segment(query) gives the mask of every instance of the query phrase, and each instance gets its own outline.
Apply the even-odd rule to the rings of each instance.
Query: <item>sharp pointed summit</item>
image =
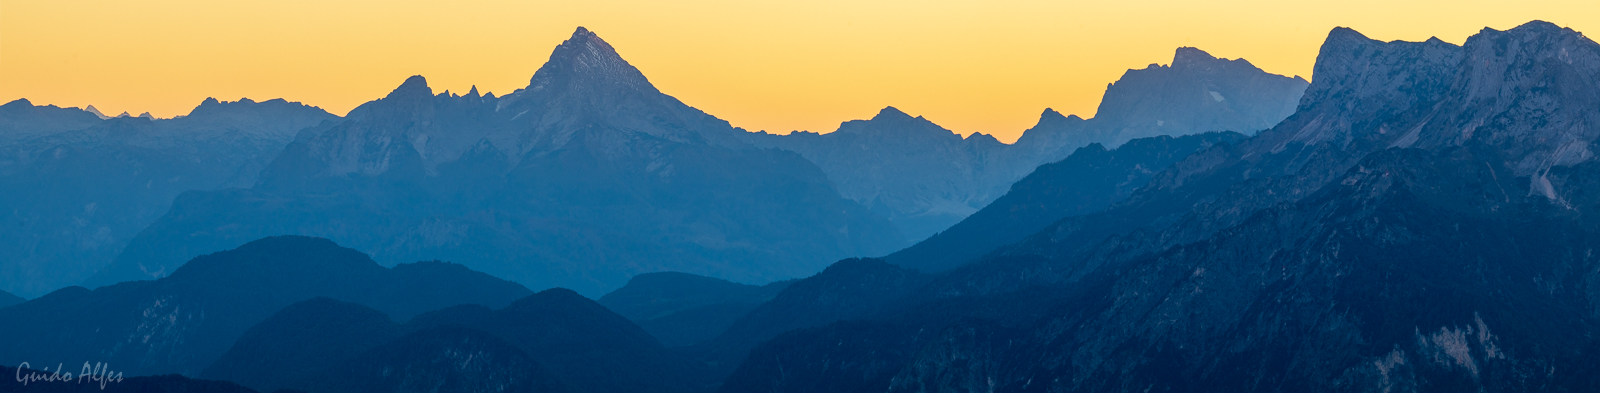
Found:
[[[88,105],[84,110],[87,112],[92,114],[103,120],[103,119],[107,119],[112,118],[104,114],[92,105]]]
[[[892,106],[888,106],[880,110],[880,112],[871,119],[874,120],[882,120],[904,118],[908,119],[913,117],[898,109]]]
[[[553,89],[576,80],[583,80],[587,83],[601,83],[655,91],[643,74],[621,57],[611,45],[586,28],[578,27],[571,37],[555,48],[548,61],[534,75],[527,90],[534,91]]]

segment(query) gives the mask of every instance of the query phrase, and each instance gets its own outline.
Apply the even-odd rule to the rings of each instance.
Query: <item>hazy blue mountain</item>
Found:
[[[0,226],[0,288],[34,297],[68,285],[77,284],[111,261],[137,232],[168,210],[174,197],[187,190],[209,190],[250,184],[260,169],[290,141],[298,130],[337,118],[320,109],[282,100],[222,102],[209,98],[186,116],[174,119],[118,118],[103,120],[91,113],[73,108],[39,107],[22,99],[0,106],[0,190],[0,218],[9,224]]]
[[[1157,173],[1194,153],[1221,144],[1229,144],[1244,138],[1242,134],[1231,132],[1212,132],[1173,138],[1166,136],[1136,139],[1110,151],[1097,143],[1081,148],[1064,160],[1040,166],[1035,171],[1013,185],[1007,194],[948,229],[913,246],[885,257],[885,261],[928,272],[947,270],[975,259],[1002,246],[1019,241],[1062,218],[1096,212],[1126,197],[1145,184]]]
[[[522,393],[571,391],[560,382],[551,369],[540,364],[510,342],[482,331],[456,326],[443,326],[415,332],[370,350],[313,378],[308,392],[368,392],[377,393],[400,392],[517,392]]]
[[[763,343],[751,350],[751,354],[717,391],[730,393],[745,392],[879,392],[888,390],[890,378],[897,373],[902,365],[915,355],[916,337],[903,334],[903,328],[869,321],[851,320],[835,322],[825,327],[801,329],[785,333]],[[792,371],[804,378],[785,378]]]
[[[683,346],[698,343],[720,334],[740,318],[761,304],[771,299],[795,280],[789,280],[776,282],[760,286],[735,283],[714,278],[675,272],[640,274],[629,280],[628,284],[598,299],[598,303],[634,322],[667,346]]]
[[[530,293],[525,287],[452,264],[429,261],[384,268],[363,254],[322,239],[299,237],[274,237],[252,242],[236,249],[200,256],[160,280],[127,282],[91,290],[80,287],[69,287],[0,311],[0,335],[29,339],[0,341],[1,364],[75,362],[90,358],[117,365],[131,375],[174,373],[195,375],[220,357],[247,330],[287,306],[310,298],[327,297],[364,305],[403,320],[422,312],[460,304],[503,306]]]
[[[883,309],[927,282],[929,277],[912,270],[901,268],[876,259],[847,259],[836,263],[816,275],[794,282],[772,299],[740,318],[724,332],[712,339],[690,348],[686,352],[702,358],[720,375],[725,375],[739,365],[753,347],[778,335],[793,330],[825,325],[838,321],[873,317],[872,313]]]
[[[375,389],[415,389],[419,386],[458,386],[451,391],[499,391],[494,382],[516,391],[661,392],[697,391],[710,384],[703,366],[671,352],[626,319],[567,289],[552,289],[525,297],[496,311],[481,305],[461,305],[428,312],[402,324],[392,322],[381,312],[364,306],[323,298],[305,301],[288,307],[254,327],[202,375],[208,378],[234,380],[259,389],[291,388],[314,392],[369,391]]]
[[[1257,137],[1197,154],[1165,170],[1130,197],[1099,213],[1063,219],[1001,252],[934,277],[929,284],[908,293],[856,301],[880,304],[869,327],[825,326],[780,336],[763,347],[795,349],[790,359],[827,359],[852,365],[860,380],[851,386],[893,391],[1588,391],[1599,385],[1600,343],[1589,334],[1600,320],[1594,304],[1600,264],[1588,250],[1600,243],[1596,218],[1586,213],[1600,205],[1600,166],[1589,153],[1600,134],[1580,126],[1600,116],[1600,44],[1551,23],[1533,22],[1505,32],[1486,29],[1459,47],[1441,41],[1380,43],[1343,28],[1332,31],[1318,58],[1315,79],[1295,115]],[[823,391],[774,381],[806,381],[837,369],[776,366],[757,351],[730,381],[782,391]],[[826,347],[837,342],[870,342],[875,351]]]
[[[976,133],[964,138],[921,117],[913,117],[893,107],[886,107],[870,120],[854,120],[843,123],[836,131],[826,134],[799,132],[783,135],[762,133],[749,134],[751,144],[797,152],[820,167],[836,185],[844,197],[862,204],[887,217],[911,239],[922,239],[947,227],[1002,194],[1006,185],[1032,167],[1026,163],[1011,166],[1005,153],[1009,147],[990,136]]]
[[[1129,71],[1108,87],[1095,118],[1087,120],[1046,109],[1038,123],[1010,146],[979,132],[964,138],[921,117],[914,118],[890,106],[871,119],[845,122],[831,134],[796,132],[785,135],[758,133],[748,135],[751,144],[793,151],[816,163],[845,196],[891,219],[911,240],[920,241],[948,228],[1004,195],[1011,185],[1041,165],[1062,160],[1077,149],[1095,143],[1114,148],[1129,140],[1162,135],[1178,136],[1216,131],[1231,131],[1250,134],[1270,127],[1292,114],[1308,81],[1263,72],[1244,60],[1217,59],[1195,48],[1179,48],[1171,64]]]
[[[18,99],[0,106],[0,142],[11,144],[18,141],[61,132],[81,130],[101,124],[101,120],[106,118],[97,115],[97,111],[92,112],[74,108],[61,108],[54,105],[36,106],[26,99]]]
[[[358,304],[339,301],[324,296],[290,305],[245,331],[221,357],[198,374],[201,378],[231,381],[262,391],[273,391],[286,388],[310,389],[314,377],[319,377],[328,370],[353,360],[362,353],[398,338],[402,332],[400,325],[381,312]]]
[[[473,305],[452,307],[419,316],[405,325],[407,329],[424,329],[436,326],[459,325],[483,331],[509,342],[549,369],[566,385],[577,391],[610,392],[676,392],[697,391],[712,383],[702,365],[667,349],[642,329],[601,305],[570,290],[555,288],[526,297],[498,310]]]
[[[8,307],[12,305],[19,304],[26,301],[26,299],[17,296],[0,290],[0,308]]]
[[[845,256],[885,254],[907,244],[887,220],[838,195],[821,170],[795,153],[755,147],[740,139],[745,132],[662,93],[596,35],[580,27],[533,76],[528,87],[501,97],[433,93],[422,77],[412,77],[385,98],[362,105],[341,120],[300,134],[264,171],[253,189],[189,193],[178,198],[168,214],[142,232],[91,284],[157,276],[195,255],[229,248],[264,235],[299,234],[326,237],[364,251],[386,263],[435,258],[453,261],[536,288],[567,287],[595,297],[620,286],[636,273],[678,271],[746,282],[764,282],[808,275]]]
[[[80,380],[76,377],[83,368],[70,365],[61,365],[75,377],[69,382],[32,382],[25,384],[17,381],[18,372],[22,370],[22,375],[27,375],[28,370],[38,370],[48,367],[52,373],[56,371],[57,364],[46,366],[29,364],[31,367],[26,370],[0,365],[0,372],[9,377],[0,380],[0,392],[17,393],[200,393],[256,393],[256,391],[231,382],[193,379],[173,374],[154,376],[124,376],[120,382],[108,382],[102,387],[100,383],[89,378]],[[121,371],[114,368],[109,369],[113,371]],[[92,370],[91,375],[96,375]]]

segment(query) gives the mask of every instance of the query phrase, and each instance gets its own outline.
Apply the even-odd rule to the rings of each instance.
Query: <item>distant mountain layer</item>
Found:
[[[851,304],[879,304],[861,313],[868,321],[830,324],[834,315],[788,322],[812,327],[780,334],[756,347],[722,388],[728,391],[1373,391],[1589,391],[1600,385],[1600,341],[1589,335],[1600,322],[1596,304],[1600,262],[1590,250],[1600,244],[1600,224],[1591,212],[1600,207],[1600,165],[1590,152],[1600,140],[1600,132],[1586,126],[1600,118],[1600,45],[1570,29],[1536,21],[1507,31],[1485,30],[1458,46],[1443,42],[1379,42],[1342,27],[1331,32],[1318,57],[1315,79],[1294,115],[1255,137],[1201,151],[1154,175],[1148,184],[1101,212],[1066,218],[973,263],[934,276],[912,290],[879,293],[834,289],[790,301],[821,304],[851,293]],[[803,279],[778,296],[782,299],[808,284]]]
[[[77,284],[111,261],[135,234],[168,210],[174,197],[187,190],[212,190],[254,183],[256,174],[302,129],[337,118],[320,109],[282,100],[223,102],[208,98],[187,116],[174,119],[116,118],[105,120],[80,109],[35,106],[23,99],[0,106],[0,190],[0,218],[9,224],[0,226],[0,288],[34,297],[65,286]]]
[[[928,272],[947,270],[971,261],[1002,246],[1019,241],[1062,218],[1096,212],[1126,197],[1145,184],[1157,173],[1196,152],[1243,139],[1244,135],[1231,132],[1199,134],[1174,138],[1166,136],[1136,139],[1109,151],[1097,143],[1084,147],[1062,161],[1043,165],[1011,187],[1010,192],[954,226],[913,246],[885,257],[887,261]]]
[[[763,132],[747,135],[751,144],[793,151],[818,164],[845,197],[891,219],[911,240],[922,240],[948,228],[1005,194],[1010,185],[1042,164],[1059,161],[1080,147],[1095,143],[1114,148],[1129,140],[1162,135],[1178,136],[1215,131],[1232,131],[1247,134],[1269,128],[1293,113],[1308,81],[1270,74],[1243,60],[1220,59],[1194,48],[1179,48],[1170,66],[1157,65],[1130,71],[1108,88],[1094,119],[1069,118],[1047,108],[1036,126],[1026,131],[1015,144],[1005,145],[989,135],[976,133],[964,138],[921,117],[912,117],[890,106],[871,119],[846,122],[828,135],[804,132],[776,135]]]
[[[341,120],[304,132],[270,163],[252,189],[189,193],[177,198],[170,213],[140,233],[114,262],[89,281],[93,285],[156,277],[195,255],[230,248],[262,236],[293,234],[322,236],[368,252],[385,264],[424,259],[446,259],[536,288],[567,287],[594,297],[620,287],[635,273],[677,271],[747,282],[765,282],[810,274],[843,257],[885,254],[908,244],[891,223],[839,195],[817,167],[795,153],[758,148],[741,140],[742,131],[662,93],[595,34],[579,28],[534,75],[528,87],[502,97],[433,93],[422,77],[412,77],[384,98],[362,105]]]
[[[791,284],[776,296],[740,318],[724,332],[711,339],[687,349],[686,352],[699,356],[712,366],[719,376],[732,371],[746,358],[751,348],[785,332],[824,325],[839,321],[878,317],[874,312],[881,310],[911,291],[926,283],[930,276],[892,265],[876,259],[849,259],[838,262],[819,273]]]
[[[299,237],[273,237],[252,242],[236,249],[197,257],[164,279],[123,283],[91,290],[80,287],[66,288],[12,307],[0,309],[0,335],[27,339],[0,341],[0,364],[76,362],[92,359],[116,365],[131,375],[178,373],[194,376],[222,355],[246,330],[291,304],[320,296],[369,306],[402,320],[423,312],[459,304],[480,304],[499,308],[531,293],[524,287],[449,263],[423,262],[383,268],[363,254],[322,239]]]
[[[0,290],[0,308],[8,307],[12,305],[19,304],[27,300],[17,296]]]
[[[207,378],[234,380],[259,389],[292,388],[315,392],[418,390],[425,386],[440,386],[439,391],[688,392],[709,384],[702,366],[667,350],[642,330],[594,302],[565,289],[552,289],[523,298],[497,311],[478,305],[450,307],[424,314],[404,324],[394,323],[377,310],[329,299],[313,299],[290,306],[249,330],[225,355],[201,375]]]
[[[624,286],[598,299],[599,303],[634,322],[668,346],[683,346],[698,343],[720,334],[740,318],[761,304],[771,299],[794,281],[782,281],[759,286],[734,283],[714,278],[674,272],[640,274],[634,277]]]

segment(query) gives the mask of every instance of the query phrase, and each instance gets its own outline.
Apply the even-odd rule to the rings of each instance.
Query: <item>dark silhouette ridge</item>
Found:
[[[954,226],[918,244],[885,257],[889,262],[928,272],[944,271],[971,261],[1002,246],[1019,241],[1062,218],[1096,212],[1125,198],[1144,185],[1157,173],[1196,152],[1244,139],[1244,135],[1228,132],[1200,134],[1180,137],[1160,137],[1136,139],[1110,151],[1098,144],[1092,144],[1079,150],[1064,160],[1044,165],[1013,185],[1007,194]]]
[[[8,307],[12,305],[19,304],[27,300],[23,298],[0,290],[0,308]]]
[[[775,296],[795,280],[788,280],[760,286],[739,284],[713,278],[677,272],[644,273],[632,278],[627,285],[598,299],[600,304],[636,323],[667,346],[684,346],[698,343],[720,334],[744,315]]]
[[[403,321],[425,311],[458,304],[502,306],[531,292],[524,287],[455,265],[438,262],[426,262],[383,268],[363,254],[324,239],[286,236],[261,239],[231,250],[201,256],[160,280],[127,282],[91,290],[73,286],[0,311],[0,334],[31,339],[0,342],[0,353],[37,362],[79,362],[73,359],[92,358],[123,367],[129,376],[174,373],[196,375],[222,355],[247,330],[290,304],[322,296],[372,307]]]

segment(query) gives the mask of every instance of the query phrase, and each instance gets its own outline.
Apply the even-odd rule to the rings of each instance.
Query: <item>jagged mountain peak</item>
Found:
[[[1218,58],[1202,50],[1194,47],[1180,47],[1176,49],[1171,67],[1181,67],[1192,66],[1205,63],[1214,62],[1218,60],[1227,60]]]
[[[873,120],[904,119],[911,119],[912,116],[892,106],[887,106],[879,111],[872,119]]]
[[[1041,115],[1040,122],[1044,121],[1047,119],[1061,118],[1065,118],[1065,116],[1052,108],[1045,108]]]
[[[419,119],[431,115],[434,98],[433,92],[423,75],[413,75],[404,80],[401,84],[381,99],[370,101],[359,106],[347,114],[346,118],[357,119],[388,116],[393,117]]]
[[[1324,48],[1331,44],[1363,43],[1374,40],[1354,29],[1347,27],[1339,26],[1330,30],[1329,34],[1324,43]],[[1323,53],[1321,50],[1319,53]]]
[[[423,97],[431,97],[433,94],[424,76],[418,75],[414,75],[407,78],[404,82],[385,97],[384,100],[406,97],[412,98]]]
[[[1046,108],[1033,128],[1037,129],[1058,126],[1063,126],[1083,121],[1084,119],[1076,115],[1064,115],[1050,108]]]
[[[1180,71],[1189,70],[1234,69],[1234,72],[1264,72],[1244,58],[1230,59],[1214,56],[1203,50],[1193,47],[1180,47],[1175,50],[1173,59],[1169,67],[1150,67],[1154,68],[1169,68]]]
[[[291,102],[281,98],[276,98],[258,102],[247,98],[242,98],[237,101],[221,101],[213,97],[209,97],[194,108],[186,117],[193,117],[239,109],[263,107],[296,107],[315,108],[299,102]]]
[[[836,132],[847,134],[855,133],[872,134],[884,134],[935,135],[941,137],[952,137],[960,140],[960,135],[946,129],[921,116],[912,116],[893,106],[887,106],[879,111],[875,116],[868,120],[855,120],[843,123]]]
[[[104,114],[92,105],[89,105],[83,110],[96,116],[101,119],[108,119],[111,117]],[[20,100],[25,102],[27,100]]]
[[[994,145],[1004,144],[992,135],[979,132],[974,132],[965,137],[964,139],[970,142]]]
[[[578,27],[571,37],[555,48],[549,59],[534,75],[530,81],[527,91],[536,91],[553,88],[557,85],[567,83],[575,79],[585,80],[589,83],[604,83],[655,91],[654,88],[640,71],[622,58],[612,46],[594,33],[583,27]]]

